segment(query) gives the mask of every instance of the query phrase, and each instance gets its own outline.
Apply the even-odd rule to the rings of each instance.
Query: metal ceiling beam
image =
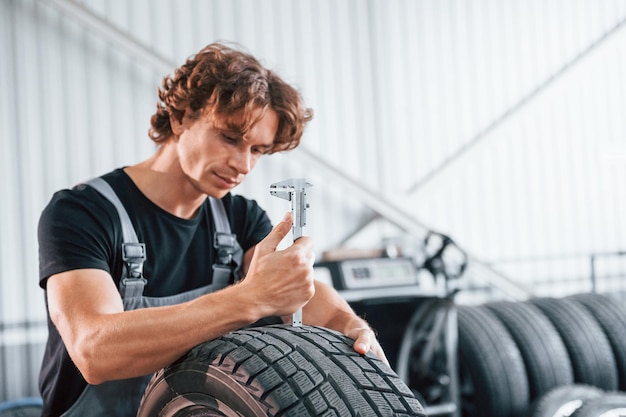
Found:
[[[457,161],[478,143],[489,135],[493,131],[529,104],[542,92],[571,69],[600,45],[625,26],[626,21],[626,17],[623,18],[593,41],[586,47],[545,79],[511,106],[507,108],[490,123],[467,141],[436,167],[429,172],[407,189],[407,194],[412,194],[416,192]]]

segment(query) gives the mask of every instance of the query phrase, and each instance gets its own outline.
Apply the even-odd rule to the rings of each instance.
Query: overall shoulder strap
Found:
[[[93,178],[85,183],[92,187],[110,201],[117,210],[121,223],[123,236],[122,251],[122,256],[124,264],[119,290],[123,298],[138,296],[142,295],[146,281],[143,275],[143,264],[146,258],[145,244],[139,242],[135,231],[129,216],[123,205],[115,192],[109,184],[101,178]]]
[[[241,262],[241,259],[234,259],[237,247],[236,235],[232,234],[225,208],[221,199],[209,197],[212,215],[215,226],[214,242],[213,243],[214,247],[217,251],[217,260],[213,266],[213,283],[226,285],[233,275],[233,260],[238,266]]]
[[[94,178],[86,182],[86,184],[94,188],[112,203],[116,209],[120,218],[123,234],[123,240],[125,243],[138,242],[137,236],[127,212],[113,189],[106,181],[101,178]]]
[[[93,178],[85,183],[95,189],[112,203],[119,215],[123,234],[122,253],[124,264],[119,289],[123,299],[142,296],[146,280],[143,276],[143,264],[146,259],[146,253],[145,244],[139,242],[135,231],[129,216],[118,196],[109,184],[101,178]],[[236,235],[232,234],[226,211],[222,200],[210,197],[210,205],[215,225],[214,246],[217,250],[218,258],[213,267],[213,283],[227,285],[233,273],[233,262],[236,266],[241,264],[242,256],[240,248],[236,240]]]
[[[221,233],[231,233],[230,225],[228,219],[222,200],[211,197],[209,197],[211,209],[216,228],[216,232]]]
[[[213,244],[218,253],[218,258],[216,264],[230,267],[235,249],[236,235],[231,233],[230,225],[228,219],[222,200],[211,197],[209,197],[211,209],[215,226],[214,240]]]

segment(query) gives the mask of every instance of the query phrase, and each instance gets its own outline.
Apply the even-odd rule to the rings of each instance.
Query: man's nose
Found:
[[[231,164],[239,173],[244,174],[248,174],[252,167],[252,156],[250,151],[237,151],[230,156]]]

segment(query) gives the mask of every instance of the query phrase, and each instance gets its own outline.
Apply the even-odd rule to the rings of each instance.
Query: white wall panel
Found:
[[[524,285],[533,285],[541,292],[559,294],[563,287],[588,289],[591,255],[626,251],[626,194],[621,191],[626,180],[625,63],[626,28],[626,3],[621,0],[300,0],[85,0],[78,3],[110,26],[158,55],[156,60],[139,59],[129,48],[56,7],[51,0],[1,0],[0,7],[0,136],[3,151],[0,157],[0,346],[40,343],[46,335],[39,325],[44,318],[42,292],[38,289],[36,227],[39,214],[54,191],[150,156],[154,148],[146,134],[162,77],[211,40],[238,41],[299,88],[316,114],[302,141],[303,153],[276,155],[263,160],[238,192],[258,200],[276,222],[287,208],[287,202],[269,196],[268,184],[289,177],[304,176],[313,182],[309,233],[316,238],[318,252],[334,247],[359,230],[373,214],[361,197],[347,191],[329,171],[334,170],[374,192],[390,206],[413,214],[415,224],[448,233],[471,254]],[[375,247],[384,237],[398,237],[399,229],[379,220],[349,239],[349,245]],[[607,256],[598,260],[597,274],[624,276],[624,258]],[[30,377],[10,388],[0,384],[0,398],[33,391]],[[0,354],[0,375],[16,353]],[[474,279],[490,272],[484,266],[470,269]],[[14,331],[26,322],[37,322],[26,330]],[[174,63],[167,71],[157,60]],[[316,157],[332,169],[314,162]],[[418,233],[407,240],[420,240]]]

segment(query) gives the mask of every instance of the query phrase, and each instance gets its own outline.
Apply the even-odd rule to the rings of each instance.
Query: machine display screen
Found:
[[[341,268],[344,284],[346,289],[354,289],[384,287],[394,286],[411,285],[417,284],[417,275],[412,260],[407,258],[376,258],[374,259],[369,259],[347,260],[342,262]]]

